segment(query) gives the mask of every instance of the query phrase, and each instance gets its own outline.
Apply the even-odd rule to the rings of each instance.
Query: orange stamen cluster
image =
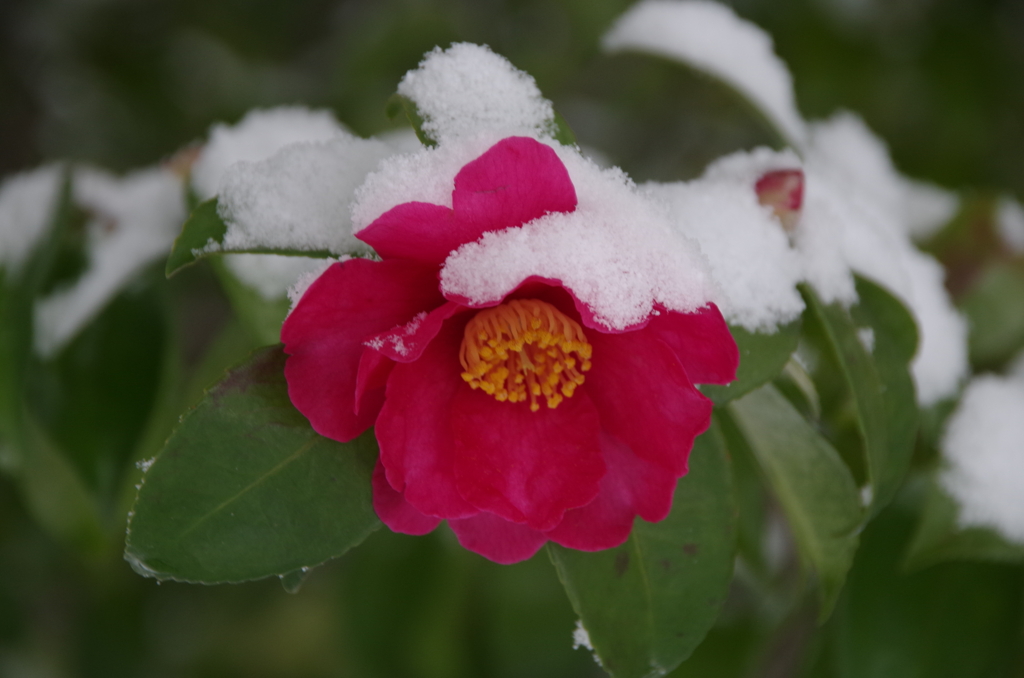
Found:
[[[580,325],[550,304],[538,300],[522,299],[511,301],[479,312],[467,325],[460,351],[460,360],[464,370],[461,377],[474,389],[478,388],[502,402],[530,402],[530,410],[536,412],[541,408],[537,398],[544,397],[549,408],[555,408],[566,398],[572,397],[577,387],[584,383],[584,373],[591,368],[592,347],[587,341]]]

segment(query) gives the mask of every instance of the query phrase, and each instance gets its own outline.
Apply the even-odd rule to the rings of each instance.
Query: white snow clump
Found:
[[[1008,377],[981,375],[970,382],[956,410],[950,418],[941,445],[947,467],[941,475],[942,485],[958,503],[960,508],[958,520],[962,527],[980,526],[993,528],[1009,540],[1024,544],[1024,416],[1024,377],[1017,375]]]
[[[75,169],[73,176],[73,200],[93,216],[87,225],[88,238],[87,247],[88,267],[79,279],[69,286],[57,290],[36,302],[34,343],[38,354],[46,358],[58,351],[98,314],[109,301],[146,266],[167,253],[185,216],[182,180],[173,171],[162,167],[140,170],[119,178],[100,170],[85,167]]]
[[[53,220],[57,209],[61,184],[62,168],[58,165],[49,165],[8,177],[0,185],[0,269],[6,269],[9,274],[17,274]]]
[[[256,161],[268,157],[287,145],[298,142],[323,141],[332,139],[346,131],[337,121],[331,112],[324,110],[312,110],[297,106],[268,109],[256,109],[249,112],[234,126],[217,123],[211,128],[208,139],[192,169],[191,176],[192,186],[201,199],[209,199],[218,194],[224,172],[233,164],[240,161]]]
[[[609,52],[638,51],[678,60],[727,83],[753,102],[791,144],[800,148],[805,138],[805,125],[795,107],[792,78],[786,66],[774,52],[771,37],[757,26],[740,18],[726,5],[706,0],[645,0],[634,5],[618,19],[602,41],[604,49]]]
[[[218,196],[218,213],[227,226],[223,244],[210,242],[203,251],[273,248],[330,252],[338,255],[354,252],[369,252],[368,246],[352,237],[350,205],[355,189],[383,158],[420,146],[410,129],[384,134],[381,139],[362,139],[349,133],[329,111],[284,107],[250,112],[235,126],[215,125],[192,173],[193,187],[202,198]],[[234,254],[224,257],[228,268],[238,279],[268,299],[283,298],[302,273],[320,267],[318,258],[261,254]]]
[[[492,138],[513,136],[550,137],[554,134],[554,111],[551,103],[543,97],[533,78],[485,46],[458,42],[445,51],[438,47],[426,54],[417,69],[409,71],[399,83],[398,93],[414,101],[423,120],[423,131],[440,144],[484,134]]]

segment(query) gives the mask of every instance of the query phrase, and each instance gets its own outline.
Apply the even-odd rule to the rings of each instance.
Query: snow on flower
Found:
[[[1007,377],[985,375],[977,377],[969,383],[956,410],[949,419],[941,447],[947,466],[941,477],[943,486],[956,499],[960,508],[958,520],[963,527],[980,526],[994,528],[1009,540],[1024,544],[1024,417],[1024,375],[1017,373]]]
[[[63,347],[133,278],[146,266],[168,252],[185,215],[182,180],[170,169],[158,167],[136,171],[120,178],[96,169],[81,167],[75,169],[72,176],[73,200],[89,213],[87,254],[89,267],[72,285],[61,288],[35,303],[35,350],[44,357],[52,355]]]
[[[712,405],[692,385],[732,381],[739,356],[723,319],[713,304],[700,256],[684,238],[674,235],[655,205],[631,219],[624,205],[640,206],[645,199],[620,173],[599,171],[568,148],[555,149],[528,137],[503,138],[449,174],[447,200],[407,200],[384,209],[356,235],[374,248],[382,260],[353,259],[333,265],[309,286],[281,329],[288,359],[285,370],[291,400],[322,435],[347,442],[373,425],[381,453],[373,478],[375,511],[393,531],[423,535],[446,519],[464,547],[505,564],[530,557],[548,540],[585,551],[611,548],[627,539],[636,515],[657,522],[669,512],[677,477],[684,475],[693,438],[707,428]],[[354,211],[357,215],[384,201],[381,186],[412,186],[413,173],[437,183],[436,173],[473,145],[455,144],[386,163],[371,179]],[[646,217],[659,253],[643,248],[640,230]],[[617,218],[624,218],[625,239],[609,241]],[[600,209],[606,207],[615,211],[603,222]],[[674,252],[682,266],[665,265]]]

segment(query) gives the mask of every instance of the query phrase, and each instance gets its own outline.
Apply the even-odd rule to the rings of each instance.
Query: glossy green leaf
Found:
[[[1020,567],[994,563],[962,562],[942,563],[919,572],[908,573],[901,567],[900,555],[913,529],[913,517],[896,502],[866,527],[843,598],[823,634],[827,641],[821,664],[836,678],[862,678],[915,676],[931,678],[983,678],[1019,676],[1021,644],[1020,630],[1024,621],[1024,573]]]
[[[620,547],[590,554],[550,544],[549,552],[568,595],[604,668],[615,678],[626,678],[663,675],[688,658],[713,624],[724,601],[731,577],[736,545],[735,510],[731,477],[718,430],[714,428],[696,439],[690,459],[690,471],[678,484],[671,513],[664,521],[653,524],[637,519],[629,540]]]
[[[731,325],[730,330],[739,350],[740,362],[736,380],[725,386],[706,384],[701,386],[700,390],[718,405],[742,396],[776,377],[783,369],[797,347],[802,322],[798,319],[790,324],[782,326],[774,333],[751,332],[741,327]]]
[[[856,551],[863,512],[858,491],[850,472],[833,447],[807,423],[795,408],[772,385],[767,385],[728,405],[728,412],[746,440],[785,513],[803,559],[817,575],[819,582],[820,617],[827,617],[837,598]]]
[[[905,565],[909,569],[920,569],[942,561],[967,560],[1012,563],[1024,563],[1024,546],[1008,542],[992,529],[980,527],[960,527],[957,522],[958,508],[955,501],[942,488],[935,474],[929,474],[924,480],[924,498],[919,521],[915,534],[907,549]]]
[[[919,413],[910,365],[918,347],[918,335],[916,323],[907,308],[885,289],[871,281],[858,277],[855,284],[860,302],[851,309],[852,316],[860,328],[870,328],[873,345],[871,354],[881,383],[886,427],[887,455],[876,479],[872,507],[874,514],[889,503],[902,483],[910,466],[918,431]]]
[[[185,222],[168,258],[165,271],[168,277],[172,276],[184,267],[191,265],[208,256],[229,253],[257,253],[324,258],[335,255],[327,250],[312,250],[276,247],[227,248],[223,243],[228,228],[218,212],[218,202],[216,197],[200,203]]]
[[[861,333],[848,312],[836,303],[824,305],[810,286],[802,285],[801,288],[809,310],[822,328],[829,348],[836,360],[852,402],[862,446],[867,479],[870,484],[873,507],[877,510],[892,497],[903,477],[912,447],[906,448],[906,436],[894,435],[890,441],[885,382],[880,376],[873,357],[868,351]],[[887,345],[889,335],[883,314],[894,310],[884,300],[883,292],[876,286],[868,287],[862,280],[861,288],[874,292],[866,309],[881,308],[878,313],[865,311],[865,316],[875,318],[881,329],[871,329],[875,335],[874,341]],[[901,351],[897,342],[885,351],[894,361]],[[902,394],[891,396],[902,401]]]
[[[234,582],[284,574],[321,563],[355,546],[380,525],[371,505],[370,478],[376,456],[376,444],[370,432],[347,445],[319,436],[289,401],[283,370],[285,357],[279,345],[255,351],[249,359],[228,373],[182,421],[147,471],[130,519],[125,555],[137,572],[158,578],[207,583]]]

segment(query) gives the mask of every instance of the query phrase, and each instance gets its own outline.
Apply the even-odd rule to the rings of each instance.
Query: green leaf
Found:
[[[614,549],[589,554],[549,544],[549,552],[569,597],[604,668],[616,678],[664,675],[690,656],[715,621],[729,587],[736,547],[736,521],[731,477],[718,430],[714,428],[696,439],[690,458],[690,473],[679,481],[670,515],[655,525],[636,519],[629,541]]]
[[[870,327],[873,339],[872,356],[882,388],[888,452],[875,484],[872,508],[875,514],[891,501],[903,481],[910,466],[918,431],[919,417],[915,387],[909,366],[917,350],[918,336],[916,323],[907,308],[885,289],[871,281],[858,277],[855,284],[860,302],[851,309],[852,317],[860,327]]]
[[[237,316],[259,346],[280,343],[281,328],[291,306],[290,300],[285,296],[275,299],[267,299],[259,292],[237,278],[221,261],[217,261],[214,267]]]
[[[170,277],[183,267],[193,264],[204,255],[203,251],[210,243],[222,244],[228,227],[218,214],[218,202],[216,197],[200,203],[192,212],[175,241],[166,264],[166,275]]]
[[[826,618],[834,605],[854,557],[863,513],[859,494],[850,471],[832,446],[806,422],[796,409],[772,385],[766,385],[729,405],[727,411],[744,436],[785,513],[804,562],[817,574],[819,581],[820,618]]]
[[[896,402],[901,413],[905,412],[904,393],[886,395],[887,380],[883,381],[873,358],[868,352],[850,314],[837,303],[824,305],[808,285],[800,285],[809,311],[822,326],[828,346],[839,366],[843,380],[851,397],[863,451],[868,481],[871,487],[872,506],[875,512],[891,499],[903,478],[912,449],[912,436],[909,443],[904,432],[894,431],[890,437],[888,406]],[[869,299],[864,304],[864,317],[879,323],[879,330],[872,327],[876,343],[884,344],[883,354],[896,364],[905,347],[900,345],[898,339],[890,339],[891,333],[885,319],[896,314],[894,308],[880,288],[861,280],[859,287],[869,293]],[[916,416],[913,426],[916,431]]]
[[[917,676],[923,678],[981,678],[1019,676],[1021,645],[1020,630],[1024,621],[1024,580],[1020,567],[978,562],[946,562],[910,575],[901,569],[900,556],[913,529],[913,518],[899,500],[866,527],[843,598],[824,632],[826,662],[835,678],[861,678]]]
[[[937,474],[931,473],[924,480],[924,500],[917,529],[907,550],[905,565],[908,569],[920,569],[943,561],[966,560],[1013,563],[1024,563],[1024,546],[1008,542],[992,529],[980,527],[960,527],[957,522],[958,508],[955,500],[948,495],[938,481]]]
[[[700,387],[702,393],[712,399],[716,405],[722,405],[751,391],[777,376],[783,369],[796,348],[800,336],[801,322],[799,319],[789,324],[779,327],[775,333],[770,334],[750,331],[738,326],[730,326],[730,330],[739,350],[740,362],[736,380],[726,386],[705,384]]]
[[[577,141],[575,135],[564,117],[556,110],[554,113],[553,125],[554,129],[554,139],[563,145],[570,146],[576,145]]]
[[[209,256],[227,253],[255,253],[321,258],[334,257],[334,253],[324,250],[311,250],[277,247],[224,247],[224,239],[228,228],[218,212],[218,201],[215,197],[198,204],[187,220],[175,241],[167,261],[165,270],[167,277],[171,277],[183,268]]]
[[[354,547],[380,525],[372,507],[370,479],[377,451],[371,432],[346,445],[318,435],[289,400],[283,372],[285,356],[279,345],[255,351],[248,360],[229,372],[182,421],[145,475],[130,521],[125,556],[138,573],[158,578],[207,583],[236,582],[283,574],[322,563]]]
[[[995,262],[988,265],[981,273],[977,281],[961,301],[961,309],[967,317],[970,329],[969,338],[969,348],[971,363],[977,368],[995,368],[1001,366],[1024,346],[1024,315],[1021,311],[1024,297],[1024,265],[1020,262]]]
[[[424,120],[415,102],[403,95],[396,92],[387,100],[385,112],[389,119],[394,119],[400,114],[404,114],[414,131],[417,137],[424,146],[436,148],[437,142],[423,130]]]

